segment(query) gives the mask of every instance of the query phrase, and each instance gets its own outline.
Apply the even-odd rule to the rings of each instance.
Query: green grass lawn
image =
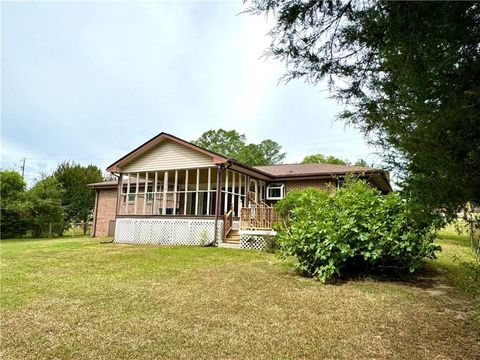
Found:
[[[474,320],[473,298],[463,290],[468,288],[467,275],[460,269],[461,263],[450,260],[453,255],[463,254],[468,260],[468,244],[464,238],[445,238],[439,241],[445,247],[438,261],[429,263],[427,270],[410,281],[399,281],[365,278],[327,285],[295,275],[291,262],[281,261],[271,254],[231,249],[190,247],[167,247],[109,244],[99,244],[99,239],[71,238],[49,240],[14,240],[1,242],[1,359],[109,359],[160,358],[193,359],[211,358],[226,359],[370,358],[427,359],[478,359],[480,352],[480,324]]]
[[[442,246],[442,253],[437,260],[431,265],[452,284],[462,289],[469,294],[475,299],[477,309],[476,316],[477,321],[480,323],[480,275],[478,274],[478,267],[480,265],[473,255],[470,246],[470,240],[467,233],[459,234],[452,226],[439,233],[439,242]],[[475,266],[477,267],[477,272],[472,268]]]

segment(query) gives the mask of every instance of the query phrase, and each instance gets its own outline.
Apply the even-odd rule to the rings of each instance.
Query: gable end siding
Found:
[[[213,159],[207,155],[201,153],[182,145],[169,140],[166,140],[144,154],[132,160],[121,168],[121,172],[138,172],[147,171],[166,170],[179,169],[196,168],[209,167],[213,166]]]

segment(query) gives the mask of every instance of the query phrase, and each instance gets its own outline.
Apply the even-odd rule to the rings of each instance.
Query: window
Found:
[[[123,190],[123,195],[125,195],[124,200],[124,204],[126,200],[128,197],[128,203],[134,203],[135,197],[135,186],[131,186],[130,189],[130,193],[127,193],[127,187],[124,187]]]
[[[337,179],[336,184],[336,186],[337,190],[344,186],[344,179]]]
[[[284,195],[284,184],[278,183],[272,183],[267,186],[267,200],[276,200],[283,199]]]
[[[154,198],[153,187],[154,186],[150,185],[147,188],[147,192],[146,197],[147,203],[151,203],[152,202]]]

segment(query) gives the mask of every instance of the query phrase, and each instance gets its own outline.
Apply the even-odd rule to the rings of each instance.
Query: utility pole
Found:
[[[22,169],[22,179],[24,179],[25,168],[26,158],[23,158]]]

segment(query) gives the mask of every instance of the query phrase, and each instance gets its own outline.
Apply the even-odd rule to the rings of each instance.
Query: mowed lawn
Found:
[[[445,248],[439,261],[431,262],[426,271],[409,281],[386,279],[356,279],[327,285],[296,275],[290,261],[281,261],[273,255],[260,252],[219,248],[142,246],[136,245],[100,244],[98,239],[79,238],[46,240],[15,240],[1,241],[1,359],[8,359],[156,359],[163,358],[186,359],[314,359],[333,358],[364,359],[480,359],[480,324],[474,320],[474,307],[471,296],[454,286],[463,275],[459,263],[451,260],[455,254],[468,257],[468,244],[464,238],[439,240]]]

